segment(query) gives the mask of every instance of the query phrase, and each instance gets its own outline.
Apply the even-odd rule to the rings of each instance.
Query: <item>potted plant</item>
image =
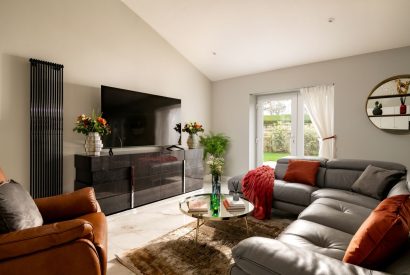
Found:
[[[204,149],[204,159],[208,158],[207,162],[206,162],[210,169],[212,176],[212,187],[213,193],[220,191],[220,179],[223,172],[224,163],[225,163],[223,156],[224,156],[227,150],[230,141],[229,137],[228,137],[221,133],[214,134],[210,133],[209,135],[205,135],[200,137],[200,143]]]
[[[198,133],[200,132],[204,132],[204,129],[202,125],[196,122],[190,122],[185,124],[184,128],[182,128],[182,131],[188,133],[189,135],[188,139],[187,140],[187,144],[190,149],[193,149],[198,148],[199,142],[198,137]]]
[[[102,118],[101,114],[97,116],[93,111],[91,116],[86,115],[82,114],[77,118],[75,127],[74,127],[73,131],[86,135],[85,146],[86,155],[93,156],[99,156],[103,145],[101,140],[101,136],[107,135],[111,133],[111,129],[106,120]]]

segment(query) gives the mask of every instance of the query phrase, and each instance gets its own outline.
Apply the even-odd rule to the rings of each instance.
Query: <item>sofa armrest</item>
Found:
[[[236,266],[241,269],[244,273],[253,274],[296,274],[300,275],[325,274],[386,274],[381,272],[371,270],[357,266],[345,263],[336,259],[304,249],[295,247],[277,240],[260,237],[252,237],[242,241],[232,249],[232,253]]]
[[[88,187],[73,192],[61,195],[43,198],[35,199],[35,202],[42,216],[45,223],[48,223],[65,220],[76,218],[80,216],[101,211],[97,200],[95,196],[94,189],[90,187]]]
[[[390,189],[388,194],[387,197],[390,197],[398,195],[403,195],[410,194],[409,188],[408,187],[408,183],[406,177],[404,177],[398,182]]]
[[[57,246],[77,239],[84,238],[91,240],[93,239],[93,227],[89,222],[79,219],[51,224],[8,233],[6,234],[0,234],[0,261],[10,258],[24,255],[47,249],[51,247]]]

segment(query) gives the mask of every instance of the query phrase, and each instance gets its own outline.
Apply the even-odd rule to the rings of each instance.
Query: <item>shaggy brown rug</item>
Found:
[[[116,255],[117,259],[128,268],[137,274],[165,274],[169,275],[192,274],[226,274],[230,265],[233,261],[231,255],[231,248],[242,240],[251,236],[260,236],[274,238],[286,227],[290,224],[291,220],[285,219],[274,218],[264,221],[257,220],[252,217],[248,217],[249,231],[249,235],[246,234],[245,219],[238,219],[230,221],[208,221],[199,228],[198,244],[195,243],[195,232],[196,222],[191,223],[177,229],[159,238],[152,241],[143,247],[130,250],[120,255]]]

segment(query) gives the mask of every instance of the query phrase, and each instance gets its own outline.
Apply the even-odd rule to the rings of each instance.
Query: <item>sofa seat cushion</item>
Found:
[[[346,202],[361,206],[368,208],[373,209],[381,202],[373,198],[349,191],[345,190],[326,188],[325,188],[314,191],[311,198],[312,202],[320,198],[329,198]]]
[[[339,260],[343,260],[342,259],[353,235],[320,224],[305,220],[299,219],[290,224],[279,236],[278,240],[296,247],[307,249]]]
[[[290,203],[303,206],[308,206],[311,202],[311,194],[319,188],[311,186],[305,184],[288,182],[281,180],[276,179],[274,182],[273,199],[276,200]]]
[[[372,210],[368,208],[333,199],[325,198],[321,198],[316,200],[299,215],[299,219],[305,220],[317,223],[354,235],[364,221],[370,214]]]

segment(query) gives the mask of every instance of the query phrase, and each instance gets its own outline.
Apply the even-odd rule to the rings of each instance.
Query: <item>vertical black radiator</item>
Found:
[[[38,60],[34,59],[30,59],[30,193],[34,198],[38,198],[62,194],[63,190],[63,86],[63,65]]]

